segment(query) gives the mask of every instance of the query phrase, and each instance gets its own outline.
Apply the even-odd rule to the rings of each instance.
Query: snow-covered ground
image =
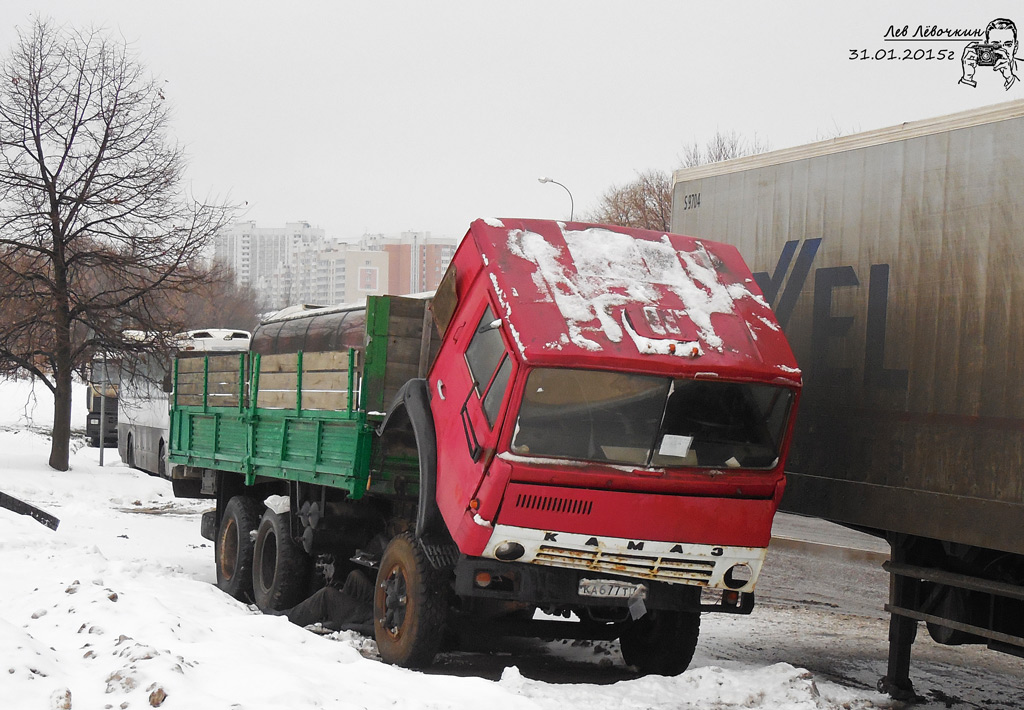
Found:
[[[165,708],[253,710],[259,708],[455,708],[593,710],[597,708],[848,708],[891,707],[895,704],[863,683],[840,681],[750,652],[754,645],[777,649],[813,617],[800,617],[799,609],[782,609],[771,626],[753,619],[704,616],[703,638],[690,670],[677,677],[632,677],[623,666],[616,644],[538,644],[536,649],[555,665],[587,663],[586,682],[543,682],[513,665],[516,655],[493,655],[483,667],[499,666],[493,680],[460,670],[460,661],[450,659],[430,673],[408,671],[378,662],[373,641],[350,632],[321,636],[274,616],[265,616],[221,593],[214,585],[211,545],[199,536],[199,517],[205,502],[173,499],[168,482],[129,469],[108,449],[105,468],[98,465],[98,450],[75,443],[70,472],[54,472],[47,467],[48,443],[45,434],[25,428],[16,399],[25,395],[24,383],[0,383],[0,490],[50,511],[62,520],[57,531],[0,508],[0,708],[15,710],[42,709]]]

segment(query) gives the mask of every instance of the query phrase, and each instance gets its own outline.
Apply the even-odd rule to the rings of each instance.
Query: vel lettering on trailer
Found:
[[[886,264],[872,264],[869,269],[865,334],[864,379],[865,386],[904,391],[908,385],[908,370],[884,367],[890,266]],[[814,273],[811,331],[812,364],[815,370],[819,372],[829,367],[827,346],[830,338],[845,336],[854,324],[855,316],[832,316],[833,293],[837,288],[860,287],[861,283],[853,266],[818,267]],[[773,273],[759,272],[752,275],[771,305],[781,326],[785,330],[793,313],[799,296],[805,285],[822,240],[818,238],[800,242],[795,240],[786,242]],[[839,374],[850,374],[842,368],[831,368]]]

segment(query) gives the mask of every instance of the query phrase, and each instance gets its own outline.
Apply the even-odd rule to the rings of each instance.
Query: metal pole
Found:
[[[106,391],[107,369],[107,355],[104,351],[102,362],[102,382],[96,384],[100,384],[100,398],[101,396],[100,409],[99,438],[99,466],[104,467],[104,456],[106,425]]]

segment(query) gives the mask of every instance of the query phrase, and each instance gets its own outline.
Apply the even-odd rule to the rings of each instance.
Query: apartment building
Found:
[[[236,223],[216,237],[214,259],[232,268],[239,282],[254,287],[270,308],[280,308],[301,303],[318,304],[354,303],[363,301],[367,295],[389,293],[398,294],[435,290],[454,253],[457,241],[450,238],[434,237],[428,232],[405,232],[398,236],[364,235],[358,244],[350,244],[327,238],[323,229],[313,227],[307,222],[290,222],[281,227],[260,227],[253,221]]]
[[[383,235],[364,235],[362,243],[366,249],[379,249],[389,255],[389,266],[388,281],[392,288],[392,293],[417,293],[436,289],[455,252],[459,240],[448,237],[436,237],[427,232],[414,232],[410,231],[393,238]]]

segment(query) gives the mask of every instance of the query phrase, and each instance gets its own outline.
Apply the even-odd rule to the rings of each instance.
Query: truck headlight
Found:
[[[725,585],[731,589],[738,589],[748,584],[753,577],[753,571],[750,566],[744,563],[740,563],[732,566],[725,573],[723,579]]]
[[[504,561],[513,561],[522,557],[526,553],[524,548],[520,543],[507,541],[498,545],[495,549],[494,554],[497,559]]]

